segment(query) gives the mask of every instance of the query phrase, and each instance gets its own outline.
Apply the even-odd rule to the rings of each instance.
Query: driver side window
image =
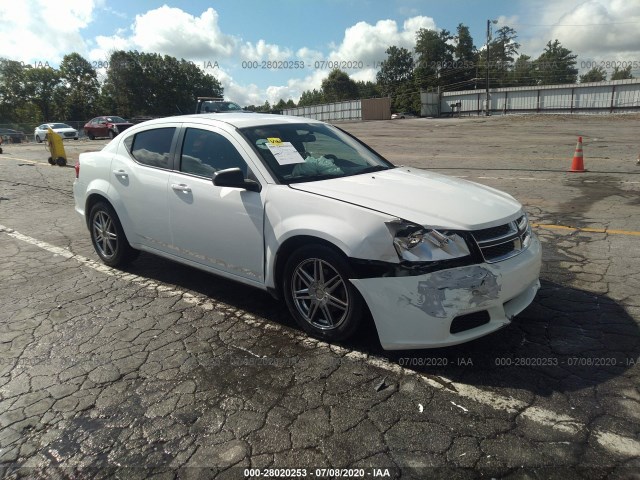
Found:
[[[243,158],[229,140],[217,133],[205,130],[193,128],[188,128],[185,134],[182,149],[180,160],[180,171],[200,176],[210,177],[217,171],[235,167],[240,168],[244,175],[247,176],[248,167]]]

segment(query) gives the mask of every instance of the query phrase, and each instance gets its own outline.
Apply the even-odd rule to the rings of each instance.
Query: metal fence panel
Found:
[[[337,102],[325,104],[287,109],[282,110],[284,115],[301,116],[328,122],[332,121],[351,120],[362,120],[361,104],[361,100],[351,100],[349,101]]]
[[[640,110],[640,78],[614,81],[569,85],[555,85],[502,88],[490,90],[490,108],[492,112],[499,113],[549,113],[561,111],[588,113],[617,112],[621,111]],[[452,114],[457,113],[469,115],[484,113],[485,91],[470,90],[457,92],[446,92],[441,95],[440,106],[442,114]],[[457,102],[461,103],[459,110],[450,107]],[[427,99],[422,96],[423,110]]]

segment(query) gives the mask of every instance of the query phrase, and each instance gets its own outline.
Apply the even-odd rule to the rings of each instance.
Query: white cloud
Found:
[[[87,27],[91,21],[95,7],[94,1],[90,0],[80,3],[73,1],[65,0],[54,2],[43,0],[22,1],[10,0],[0,0],[1,23],[0,34],[0,43],[3,57],[32,64],[44,63],[53,64],[60,62],[65,54],[75,51],[86,52],[86,44],[81,34],[81,30]]]
[[[406,19],[400,29],[394,20],[381,20],[372,25],[366,22],[359,22],[345,30],[343,38],[339,44],[330,43],[330,52],[325,56],[321,52],[304,48],[297,50],[296,56],[305,60],[306,64],[312,67],[311,73],[304,77],[291,79],[284,85],[266,87],[266,99],[271,103],[278,102],[281,98],[285,100],[290,98],[297,102],[303,91],[321,88],[322,80],[327,77],[333,66],[338,66],[348,73],[353,80],[360,81],[375,81],[375,76],[381,62],[386,59],[386,51],[389,46],[396,45],[412,50],[415,44],[416,33],[420,28],[433,29],[437,28],[432,18],[424,16],[418,16]],[[317,64],[321,68],[315,68]]]
[[[198,17],[166,5],[137,16],[130,29],[109,37],[96,37],[96,46],[90,53],[90,58],[95,61],[108,59],[111,51],[119,49],[132,49],[170,55],[200,62],[218,62],[221,68],[209,73],[216,76],[225,89],[225,96],[243,104],[262,104],[266,98],[271,104],[283,99],[298,100],[303,91],[321,87],[321,83],[336,63],[345,70],[356,80],[373,81],[380,62],[386,58],[386,49],[392,45],[402,46],[409,49],[413,48],[416,32],[421,28],[435,28],[435,22],[431,17],[418,16],[407,19],[400,28],[394,20],[381,20],[374,24],[360,22],[346,29],[339,44],[331,44],[327,54],[304,46],[293,52],[290,48],[270,43],[263,39],[253,43],[222,32],[218,24],[218,13],[210,7]],[[304,78],[291,78],[284,84],[267,86],[261,90],[254,84],[242,86],[228,73],[230,67],[238,67],[242,61],[258,61],[263,59],[274,60],[303,60],[307,66]],[[329,66],[316,63],[323,60],[330,60]],[[292,74],[301,71],[293,69]]]
[[[349,62],[362,62],[366,65],[377,65],[386,58],[385,50],[392,45],[408,48],[412,50],[415,44],[415,35],[420,28],[435,29],[435,22],[431,17],[417,16],[406,20],[400,30],[395,20],[380,20],[374,25],[364,22],[360,22],[346,29],[342,42],[329,54],[328,59]]]
[[[543,27],[533,28],[522,43],[526,46],[527,54],[537,57],[543,50],[548,42],[558,39],[563,46],[578,55],[578,67],[581,61],[592,60],[605,62],[620,61],[637,61],[640,56],[640,3],[636,1],[620,0],[559,0],[550,4],[539,0],[529,5],[531,12],[537,12],[529,18],[527,23],[544,25]],[[636,76],[640,71],[635,71]]]
[[[261,39],[254,45],[249,42],[245,42],[240,48],[241,61],[253,61],[262,59],[277,60],[283,60],[291,57],[292,53],[288,48],[281,49],[278,45],[268,44],[263,40]]]
[[[133,26],[133,35],[130,40],[142,51],[168,54],[178,58],[197,59],[227,57],[234,53],[237,41],[233,36],[222,34],[218,24],[218,13],[212,8],[208,8],[199,16],[194,16],[178,8],[169,7],[165,5],[161,7],[136,16]]]

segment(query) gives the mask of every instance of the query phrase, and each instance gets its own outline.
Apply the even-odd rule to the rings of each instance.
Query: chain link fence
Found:
[[[36,127],[44,123],[33,124],[31,123],[0,123],[0,136],[4,144],[35,142],[34,133]],[[49,123],[64,123],[77,130],[80,138],[86,137],[83,128],[87,120],[66,120],[59,122],[46,122]]]

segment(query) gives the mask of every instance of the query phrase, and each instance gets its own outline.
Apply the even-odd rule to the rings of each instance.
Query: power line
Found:
[[[621,25],[627,24],[631,24],[640,25],[640,22],[635,21],[633,22],[614,22],[602,23],[574,24],[538,24],[516,23],[511,23],[507,26],[523,26],[546,27],[575,27],[598,26]]]

